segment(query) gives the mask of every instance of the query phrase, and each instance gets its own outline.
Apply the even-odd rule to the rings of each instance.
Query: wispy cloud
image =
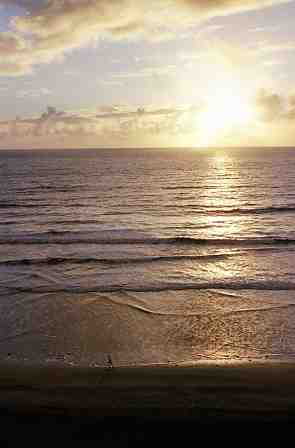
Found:
[[[294,51],[295,49],[295,41],[280,42],[272,43],[267,41],[263,41],[258,48],[258,51],[264,53],[272,53],[285,52]]]
[[[113,74],[113,77],[117,79],[140,78],[146,78],[164,76],[169,76],[174,75],[177,68],[177,66],[173,64],[168,64],[170,65],[158,66],[152,66],[144,67],[133,72],[128,71],[130,72],[117,73]]]
[[[24,9],[24,13],[14,18],[11,23],[11,31],[0,33],[0,75],[17,75],[29,72],[34,65],[47,63],[63,56],[65,52],[75,48],[87,45],[92,41],[100,37],[108,36],[114,39],[121,39],[140,34],[152,39],[161,39],[179,33],[180,29],[214,16],[225,15],[247,10],[262,8],[273,5],[288,2],[288,0],[154,0],[118,0],[114,1],[106,0],[40,0],[0,0],[0,6],[14,5]]]
[[[279,31],[281,27],[278,25],[272,25],[268,26],[262,26],[251,28],[249,31],[252,33],[259,33],[274,32]]]
[[[122,81],[114,79],[100,79],[102,80],[98,80],[98,84],[102,85],[103,86],[122,86],[124,83]]]
[[[30,89],[23,89],[16,92],[16,97],[19,98],[24,98],[29,97],[34,98],[43,96],[47,96],[51,94],[51,91],[47,88],[41,88],[35,89],[37,88],[34,88]]]
[[[270,92],[264,89],[262,89],[258,94],[256,99],[257,105],[258,110],[261,115],[261,118],[265,121],[272,121],[279,118],[285,118],[285,112],[283,100],[280,95],[276,93]]]

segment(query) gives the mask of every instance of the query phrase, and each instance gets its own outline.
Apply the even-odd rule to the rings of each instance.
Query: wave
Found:
[[[285,206],[275,206],[255,208],[241,208],[217,209],[203,208],[199,208],[197,204],[187,204],[181,205],[173,204],[169,204],[165,206],[165,208],[178,209],[182,209],[184,210],[189,209],[193,209],[194,213],[208,215],[258,215],[262,214],[283,213],[295,213],[295,205]]]
[[[86,286],[61,284],[57,282],[53,285],[39,286],[18,286],[2,285],[1,288],[3,294],[12,293],[64,293],[79,294],[94,293],[116,293],[120,292],[147,293],[171,292],[192,290],[193,291],[201,291],[205,290],[210,291],[225,290],[240,291],[244,290],[259,291],[295,291],[295,282],[273,280],[261,281],[228,281],[215,282],[183,283],[163,283],[140,285],[136,284],[128,286],[119,284]]]
[[[133,257],[127,258],[103,258],[89,257],[81,258],[59,257],[43,258],[39,259],[31,258],[4,260],[0,260],[0,265],[24,266],[37,265],[48,265],[71,264],[83,264],[98,263],[108,265],[142,264],[160,262],[196,261],[215,261],[228,259],[231,255],[219,254],[215,254],[213,255],[196,255],[162,256]]]
[[[276,311],[287,309],[291,309],[295,307],[295,303],[291,303],[279,305],[274,305],[258,307],[241,308],[232,310],[225,311],[219,310],[215,310],[211,312],[198,312],[200,313],[192,312],[188,312],[184,313],[167,311],[158,311],[136,303],[136,302],[131,303],[127,301],[123,301],[111,296],[104,295],[100,300],[103,299],[110,302],[123,307],[127,307],[140,312],[151,315],[171,317],[197,317],[201,318],[205,316],[214,316],[214,318],[222,316],[227,316],[243,314],[261,313],[265,312]]]
[[[1,202],[0,205],[0,209],[4,209],[9,208],[7,209],[14,208],[29,208],[50,207],[54,204],[50,203],[30,202]]]
[[[4,202],[0,203],[0,209],[21,208],[19,209],[26,208],[39,208],[50,207],[51,209],[54,207],[68,208],[66,209],[78,207],[81,208],[88,208],[92,206],[95,207],[97,206],[97,202],[93,203],[94,204],[88,203],[89,204],[82,203],[78,203],[72,202],[74,203],[54,202],[43,202],[37,201],[31,202],[33,201],[27,202]]]
[[[22,222],[15,221],[0,221],[0,226],[16,225],[22,224],[20,223]]]
[[[220,184],[216,184],[206,185],[201,184],[199,185],[169,185],[164,187],[163,190],[180,190],[178,191],[185,190],[202,190],[206,192],[206,191],[214,189],[220,189]],[[241,189],[253,189],[253,184],[243,184],[245,185],[240,184],[242,185],[237,185],[234,187],[237,191]],[[272,186],[272,189],[278,189],[281,187],[276,186]],[[262,188],[265,188],[265,185],[258,185]]]
[[[186,236],[166,237],[123,229],[124,230],[113,230],[86,232],[59,231],[53,230],[41,233],[22,233],[11,235],[0,235],[0,244],[81,244],[123,245],[137,245],[167,245],[210,246],[240,246],[285,245],[291,245],[295,244],[295,238],[275,237],[224,238],[202,238]]]
[[[270,214],[291,213],[295,213],[295,204],[279,206],[273,206],[246,208],[248,207],[222,208],[210,208],[210,206],[203,206],[200,204],[181,204],[174,203],[163,205],[163,211],[168,210],[181,210],[192,211],[196,214],[205,215],[257,215]],[[33,201],[14,202],[4,201],[0,202],[0,210],[11,209],[26,209],[31,208],[37,209],[59,207],[63,209],[82,208],[88,208],[93,207],[97,208],[98,204],[97,200],[93,202],[86,203],[77,201],[69,202],[60,201],[55,203],[51,202],[41,202],[37,200]],[[121,210],[100,212],[101,216],[130,214],[130,207],[121,205]],[[90,199],[95,199],[95,197],[90,197]]]
[[[282,213],[294,213],[295,211],[295,205],[291,205],[293,206],[273,206],[269,207],[253,208],[238,208],[219,210],[214,210],[206,211],[207,213],[212,214],[236,214],[240,215],[245,214],[261,214]]]
[[[31,223],[38,225],[38,227],[47,227],[51,225],[60,225],[64,226],[69,225],[98,225],[103,223],[103,221],[102,220],[94,219],[80,220],[76,219],[72,220],[49,220],[46,222],[37,222],[37,218],[35,221],[34,217],[30,217],[32,218],[30,219],[15,221],[6,221],[0,222],[0,226],[11,225],[27,225],[28,223],[33,224]],[[29,218],[28,214],[27,216],[23,216],[26,218]]]

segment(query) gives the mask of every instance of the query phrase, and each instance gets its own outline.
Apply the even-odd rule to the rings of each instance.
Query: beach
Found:
[[[91,418],[104,419],[108,417],[133,417],[155,421],[171,419],[182,420],[191,420],[201,423],[229,421],[246,422],[294,422],[295,412],[295,369],[294,364],[260,363],[254,362],[246,364],[205,364],[189,367],[109,368],[110,369],[48,368],[40,367],[2,366],[0,372],[1,397],[0,401],[1,415],[44,416],[69,416],[75,419]]]
[[[0,443],[19,440],[18,447],[38,437],[38,446],[54,439],[62,446],[77,439],[98,441],[100,446],[129,446],[130,437],[140,444],[149,438],[148,446],[207,445],[211,435],[218,438],[216,448],[221,445],[219,426],[226,431],[226,448],[230,439],[239,445],[247,435],[258,445],[250,424],[271,428],[283,423],[293,429],[295,416],[295,101],[293,53],[295,49],[295,0],[52,0],[0,0]],[[243,430],[232,436],[241,423]],[[285,434],[280,432],[280,445]]]
[[[290,362],[294,361],[295,297],[294,266],[295,252],[294,213],[295,163],[292,149],[272,149],[265,158],[265,149],[238,150],[134,150],[2,151],[0,155],[1,184],[0,209],[0,361],[28,365],[105,368],[111,355],[114,367],[135,367],[154,365],[179,365],[207,361],[245,361],[250,360]]]
[[[0,404],[3,419],[35,420],[68,419],[73,427],[86,420],[124,419],[193,421],[202,424],[224,421],[288,422],[293,420],[295,383],[295,306],[294,159],[292,150],[270,150],[266,161],[264,149],[241,151],[173,151],[89,150],[38,152],[3,151],[0,156],[1,181],[0,226]]]

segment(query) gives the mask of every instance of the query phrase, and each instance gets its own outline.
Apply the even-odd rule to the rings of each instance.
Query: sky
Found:
[[[124,147],[283,146],[295,146],[295,1],[279,0],[0,0],[0,149],[21,148]]]

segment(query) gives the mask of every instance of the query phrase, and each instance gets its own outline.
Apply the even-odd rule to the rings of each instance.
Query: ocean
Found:
[[[293,149],[261,149],[161,150],[118,150],[0,151],[0,361],[47,365],[104,366],[111,362],[114,366],[194,364],[203,361],[295,360],[295,153]]]

